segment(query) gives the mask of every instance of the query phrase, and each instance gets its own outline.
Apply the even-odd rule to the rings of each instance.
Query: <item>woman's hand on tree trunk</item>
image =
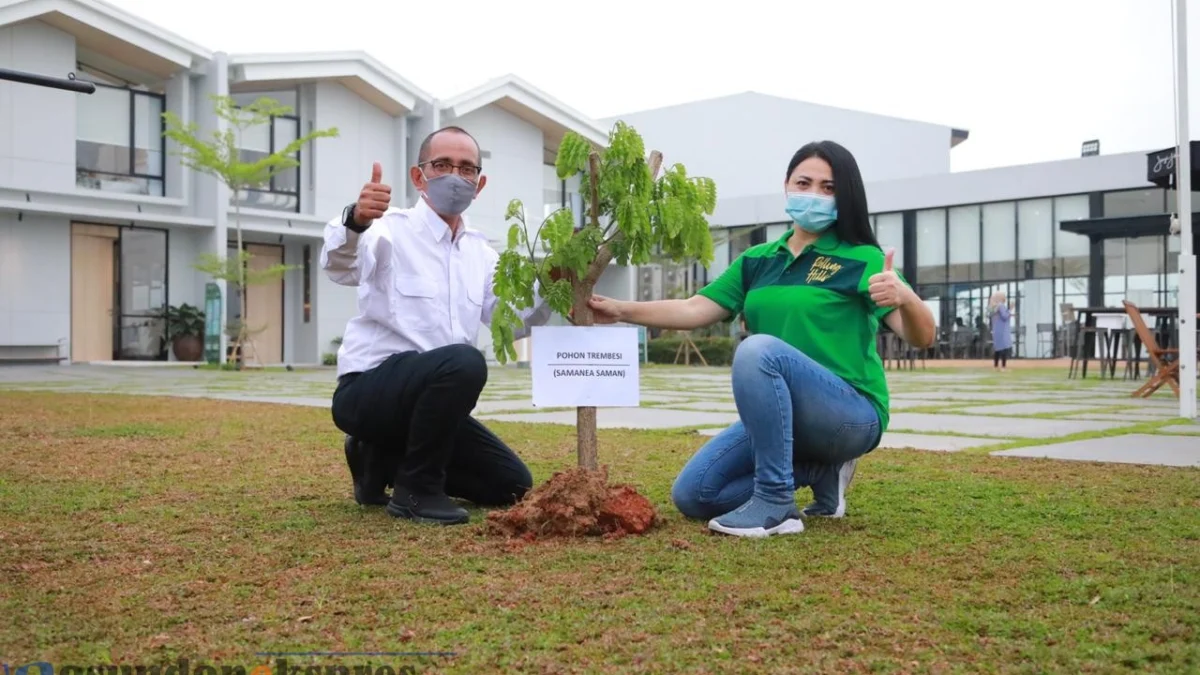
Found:
[[[597,324],[612,324],[623,320],[622,302],[598,295],[594,295],[589,299],[588,304],[593,313],[593,321]]]

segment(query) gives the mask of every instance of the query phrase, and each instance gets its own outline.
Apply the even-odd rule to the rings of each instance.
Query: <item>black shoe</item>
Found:
[[[408,519],[421,523],[445,525],[464,524],[469,522],[469,513],[443,493],[429,494],[418,494],[404,487],[396,487],[386,509],[389,514],[395,517]]]
[[[374,469],[379,462],[373,455],[375,451],[372,447],[352,437],[347,434],[344,446],[346,458],[352,477],[355,501],[361,505],[388,505],[389,499],[385,491],[386,478],[380,478],[387,475]]]

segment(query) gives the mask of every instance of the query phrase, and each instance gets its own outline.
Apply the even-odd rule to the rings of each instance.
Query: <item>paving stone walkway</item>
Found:
[[[1060,368],[995,372],[988,370],[890,372],[892,422],[879,447],[947,452],[990,452],[996,456],[1200,467],[1200,421],[1178,418],[1178,402],[1170,392],[1160,392],[1149,400],[1129,398],[1138,382],[1121,380],[1068,380]],[[210,398],[327,407],[336,382],[333,369],[273,370],[240,373],[165,366],[0,366],[0,390],[117,393]],[[641,374],[641,406],[634,408],[605,408],[598,411],[598,425],[603,428],[667,429],[699,433],[698,444],[737,419],[727,368],[648,367]],[[573,409],[537,409],[532,405],[529,369],[493,368],[475,414],[481,420],[574,425]]]

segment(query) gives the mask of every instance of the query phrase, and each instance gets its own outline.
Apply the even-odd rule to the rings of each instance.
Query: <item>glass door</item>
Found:
[[[164,324],[157,314],[167,307],[167,290],[167,232],[163,230],[132,228],[122,228],[119,243],[119,293],[118,358],[125,360],[166,360],[169,346],[164,339]]]

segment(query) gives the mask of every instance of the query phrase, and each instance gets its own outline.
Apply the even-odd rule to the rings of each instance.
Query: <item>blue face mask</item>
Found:
[[[813,233],[822,233],[837,221],[837,210],[835,201],[833,197],[809,193],[787,193],[787,199],[786,212],[800,228]]]

